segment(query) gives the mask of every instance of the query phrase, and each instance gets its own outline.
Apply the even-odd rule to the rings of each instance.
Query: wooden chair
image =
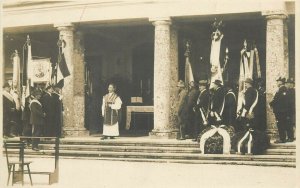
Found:
[[[9,185],[9,182],[11,174],[12,172],[12,185],[20,181],[22,182],[22,185],[24,185],[24,174],[28,172],[31,184],[32,186],[32,180],[30,171],[30,167],[29,167],[32,162],[28,161],[25,162],[24,159],[24,151],[25,143],[21,141],[13,141],[5,140],[4,143],[4,147],[6,155],[7,164],[8,168],[8,174],[7,185]],[[7,153],[12,152],[12,153],[16,152],[16,149],[19,155],[19,159],[18,161],[14,161],[10,160],[9,154]],[[24,167],[25,166],[27,166],[27,170],[25,172]],[[19,169],[17,170],[16,171],[16,167],[18,164]]]

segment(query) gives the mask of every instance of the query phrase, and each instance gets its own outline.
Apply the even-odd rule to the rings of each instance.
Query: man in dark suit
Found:
[[[211,84],[213,84],[212,89],[212,93],[210,107],[210,123],[213,124],[217,125],[221,123],[222,119],[222,115],[224,108],[224,102],[225,94],[224,89],[222,85],[222,81],[218,80],[216,80]]]
[[[53,122],[55,115],[56,112],[54,111],[56,110],[54,104],[52,93],[53,93],[53,87],[50,85],[49,85],[45,88],[45,92],[43,96],[42,94],[41,101],[41,103],[44,111],[46,115],[45,120],[45,127],[43,127],[43,135],[46,136],[53,136],[55,135],[54,122]]]
[[[196,87],[196,84],[192,80],[189,84],[189,88],[187,101],[188,115],[188,122],[186,126],[186,134],[192,137],[194,136],[194,125],[196,120],[195,119],[195,112],[194,114],[193,109],[197,101],[197,99],[199,95],[199,91]]]
[[[244,98],[244,99],[241,110],[238,112],[238,116],[242,117],[241,118],[242,123],[241,124],[242,127],[240,128],[243,130],[247,130],[247,127],[250,127],[256,129],[257,123],[255,122],[256,118],[256,108],[258,101],[258,92],[253,86],[253,81],[251,78],[247,78],[244,82],[245,89]]]
[[[185,140],[185,133],[186,125],[188,122],[188,108],[187,104],[188,92],[183,81],[181,79],[178,83],[177,87],[179,87],[179,92],[178,97],[179,103],[178,101],[177,111],[179,128],[179,132],[180,134],[178,138],[177,139],[181,140]]]
[[[283,78],[279,77],[276,81],[277,81],[278,90],[275,94],[272,101],[271,100],[270,105],[273,109],[274,114],[277,121],[277,126],[279,134],[280,140],[276,140],[275,143],[284,143],[287,141],[293,141],[293,138],[291,132],[292,132],[291,128],[287,122],[288,122],[289,112],[288,93],[287,89],[284,84],[285,84],[285,78]],[[288,140],[286,140],[286,135],[288,132]]]
[[[42,136],[42,127],[44,126],[45,122],[45,114],[43,110],[42,105],[39,101],[39,98],[40,100],[42,93],[39,90],[33,91],[34,100],[33,98],[30,103],[30,109],[31,113],[30,118],[30,122],[33,126],[33,137],[38,137]],[[33,150],[38,151],[38,146],[40,139],[38,138],[34,138],[32,141],[32,148]]]
[[[10,93],[10,89],[11,89],[9,84],[7,83],[6,82],[3,86],[3,134],[4,138],[10,137],[14,137],[13,136],[11,133],[10,126],[11,128],[11,122],[13,118],[12,116],[16,109],[15,108],[16,104],[15,106],[14,100],[11,94]]]
[[[291,138],[295,138],[295,133],[294,135],[295,129],[295,121],[296,117],[295,110],[296,112],[295,97],[295,90],[294,85],[295,83],[293,78],[289,78],[286,83],[288,99],[289,107],[289,121],[291,128],[294,131],[289,134],[291,134],[290,136]]]
[[[53,123],[55,134],[52,136],[60,137],[62,136],[61,132],[62,126],[62,121],[63,105],[62,101],[61,88],[63,86],[55,85],[53,89],[54,89],[54,92],[52,94],[54,110],[55,114],[54,115]]]
[[[235,126],[237,102],[236,95],[233,90],[234,87],[232,83],[228,83],[228,81],[225,85],[225,99],[224,108],[222,116],[222,123],[226,125],[233,126]]]
[[[198,136],[201,131],[208,125],[208,121],[207,119],[208,115],[210,98],[208,89],[207,88],[207,80],[200,80],[199,83],[199,90],[200,94],[199,94],[195,105],[194,106],[193,110],[195,114],[196,118],[196,120],[194,124],[194,133],[193,137],[194,137],[193,141],[197,141]]]

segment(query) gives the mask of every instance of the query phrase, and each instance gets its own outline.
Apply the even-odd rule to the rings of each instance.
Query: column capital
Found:
[[[56,30],[63,31],[74,31],[75,29],[75,27],[73,23],[58,23],[54,24],[54,27],[58,29]]]
[[[284,10],[267,10],[269,11],[264,11],[262,12],[262,16],[266,16],[264,17],[268,20],[275,19],[287,19],[288,17],[288,15],[286,11]]]
[[[171,25],[172,23],[172,21],[170,17],[152,17],[154,18],[149,18],[149,21],[153,23],[152,24],[155,26],[158,25]]]

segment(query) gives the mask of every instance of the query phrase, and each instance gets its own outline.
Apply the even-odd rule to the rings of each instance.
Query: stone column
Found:
[[[150,136],[160,138],[173,138],[177,135],[174,132],[174,125],[172,125],[171,116],[172,118],[171,111],[172,101],[174,97],[173,93],[174,91],[174,81],[171,79],[175,71],[176,73],[178,59],[177,54],[177,44],[175,44],[177,39],[177,34],[176,29],[172,31],[171,26],[171,18],[165,18],[163,19],[158,19],[152,20],[150,19],[155,27],[155,32],[154,71],[154,128],[150,134]],[[177,82],[177,72],[175,75],[175,82]]]
[[[267,120],[267,128],[268,134],[274,137],[277,133],[277,129],[275,117],[272,110],[269,105],[270,101],[272,100],[274,95],[277,90],[276,79],[281,76],[287,78],[288,76],[288,45],[287,40],[288,40],[286,23],[287,15],[280,12],[269,12],[265,14],[267,23],[266,30],[266,98],[267,104],[266,102]]]
[[[59,34],[64,40],[66,45],[62,50],[64,54],[67,65],[71,75],[64,79],[64,86],[62,90],[64,110],[63,123],[64,136],[77,136],[86,135],[87,133],[84,127],[84,61],[83,50],[82,46],[83,42],[82,40],[82,36],[79,32],[74,33],[74,26],[70,23],[65,24],[58,24],[54,26],[59,30]]]

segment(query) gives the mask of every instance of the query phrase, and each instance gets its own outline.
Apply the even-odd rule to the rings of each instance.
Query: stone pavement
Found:
[[[209,187],[217,188],[221,187],[238,188],[244,187],[261,188],[292,188],[296,187],[296,168],[268,167],[250,166],[218,165],[188,164],[166,163],[151,163],[129,162],[113,161],[91,160],[65,159],[61,159],[59,164],[60,168],[60,180],[59,184],[47,185],[47,176],[33,175],[33,179],[34,187],[73,188],[73,187],[84,188],[143,188],[163,188],[168,187],[177,188]],[[42,159],[33,159],[32,170],[52,170],[54,165],[54,159],[48,158]],[[4,184],[6,182],[7,174],[6,168],[1,168],[1,181],[0,188],[5,187]],[[30,187],[29,179],[26,175],[25,179],[26,183],[24,187]],[[13,187],[23,187],[18,184]]]

